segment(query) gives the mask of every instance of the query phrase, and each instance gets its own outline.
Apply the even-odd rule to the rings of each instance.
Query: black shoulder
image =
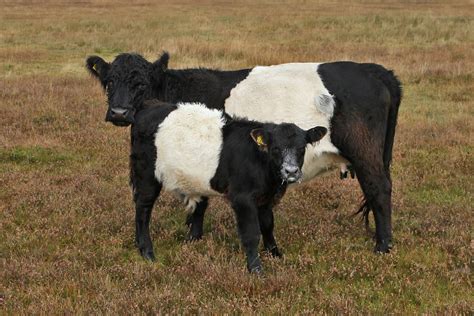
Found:
[[[169,114],[177,108],[177,106],[173,104],[166,103],[159,101],[146,101],[144,108],[137,113],[135,117],[135,122],[132,128],[133,129],[132,133],[137,134],[143,136],[153,136],[156,132],[158,127]]]

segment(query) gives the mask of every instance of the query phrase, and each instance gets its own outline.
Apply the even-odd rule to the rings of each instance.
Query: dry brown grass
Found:
[[[473,131],[474,7],[470,1],[429,2],[407,1],[328,2],[294,1],[269,2],[169,1],[158,4],[138,1],[124,3],[108,2],[1,2],[0,20],[0,308],[7,313],[152,313],[156,312],[259,313],[472,313],[473,197]],[[206,219],[204,241],[186,244],[183,207],[166,193],[153,214],[152,234],[159,263],[143,263],[133,245],[133,216],[128,177],[128,131],[104,123],[105,98],[97,83],[86,74],[83,65],[86,55],[98,54],[109,59],[121,51],[137,51],[154,60],[164,48],[171,52],[171,67],[200,66],[230,68],[295,61],[316,61],[348,59],[381,63],[395,70],[405,85],[394,153],[394,216],[395,252],[386,256],[374,256],[371,251],[373,244],[358,221],[350,217],[361,196],[356,180],[340,181],[334,173],[289,191],[276,212],[276,235],[285,254],[284,260],[264,259],[266,277],[260,280],[246,273],[231,210],[222,200],[213,199]]]

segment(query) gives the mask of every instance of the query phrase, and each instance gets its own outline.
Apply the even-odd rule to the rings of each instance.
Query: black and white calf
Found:
[[[223,195],[229,200],[235,212],[239,233],[247,258],[247,268],[253,272],[261,272],[261,265],[258,253],[258,246],[261,233],[263,237],[264,248],[275,256],[280,255],[273,233],[273,207],[284,194],[287,184],[301,180],[301,169],[307,144],[314,144],[324,136],[327,130],[323,127],[314,127],[306,132],[293,124],[283,124],[261,123],[240,119],[232,119],[221,111],[207,108],[203,105],[196,103],[174,105],[153,101],[148,106],[136,113],[131,136],[131,177],[136,207],[136,243],[145,258],[153,260],[154,254],[149,232],[149,224],[152,208],[162,188],[185,197],[189,204],[203,203],[201,196]]]
[[[153,64],[136,54],[121,54],[110,64],[97,56],[87,58],[87,68],[101,83],[107,92],[109,105],[106,120],[118,125],[128,125],[134,121],[134,112],[140,109],[143,100],[154,98],[168,102],[202,102],[210,108],[224,109],[227,113],[259,121],[276,123],[291,122],[304,129],[322,125],[329,130],[319,145],[307,148],[303,166],[303,179],[308,180],[330,169],[340,167],[343,176],[350,170],[356,174],[365,198],[360,210],[367,220],[369,211],[373,210],[376,227],[376,252],[388,252],[392,246],[392,232],[391,215],[392,211],[390,167],[398,110],[401,100],[400,83],[392,72],[377,64],[346,62],[318,63],[294,63],[230,71],[221,71],[205,69],[188,69],[178,70],[168,69],[168,54],[164,54]],[[205,206],[203,201],[190,221],[194,235],[199,238]]]

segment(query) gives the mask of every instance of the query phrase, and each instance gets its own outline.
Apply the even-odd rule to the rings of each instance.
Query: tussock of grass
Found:
[[[56,151],[51,149],[40,147],[34,146],[36,147],[24,148],[20,148],[4,149],[0,150],[0,160],[5,163],[9,163],[27,165],[50,164],[60,164],[71,159],[70,155]]]
[[[472,313],[472,267],[473,187],[472,174],[474,34],[473,5],[467,1],[434,2],[378,1],[321,2],[295,1],[265,2],[243,1],[229,3],[184,1],[159,3],[95,1],[91,3],[27,2],[4,3],[0,12],[0,296],[6,313],[83,313],[253,313],[440,314]],[[128,180],[129,131],[104,123],[105,97],[99,85],[84,70],[84,57],[96,53],[110,61],[119,52],[136,51],[153,61],[165,49],[171,53],[170,67],[213,67],[230,69],[295,61],[325,61],[345,59],[380,63],[394,70],[403,82],[405,95],[400,112],[392,165],[395,250],[388,256],[372,255],[373,241],[358,218],[351,217],[362,196],[356,180],[342,181],[333,173],[290,190],[276,211],[276,237],[286,257],[280,261],[263,256],[267,277],[260,279],[246,273],[232,211],[222,199],[212,199],[206,219],[204,240],[185,244],[184,207],[168,194],[163,194],[153,214],[151,229],[158,263],[143,263],[134,246],[134,212]]]

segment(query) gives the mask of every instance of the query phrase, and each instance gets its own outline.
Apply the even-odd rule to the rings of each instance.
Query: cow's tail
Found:
[[[386,71],[385,76],[380,78],[384,83],[390,91],[391,99],[391,104],[388,116],[386,134],[385,139],[383,157],[385,170],[390,180],[390,166],[392,158],[392,153],[393,147],[398,114],[399,109],[401,102],[402,96],[402,92],[401,83],[392,71]]]
[[[363,67],[373,76],[380,80],[387,88],[389,90],[391,102],[389,110],[386,131],[383,153],[383,158],[384,168],[389,180],[391,181],[390,172],[390,166],[392,158],[392,154],[399,107],[401,103],[402,93],[401,83],[393,72],[379,65],[373,64],[362,64]],[[369,230],[369,214],[372,208],[365,198],[362,202],[360,207],[356,214],[362,214],[367,229]]]

